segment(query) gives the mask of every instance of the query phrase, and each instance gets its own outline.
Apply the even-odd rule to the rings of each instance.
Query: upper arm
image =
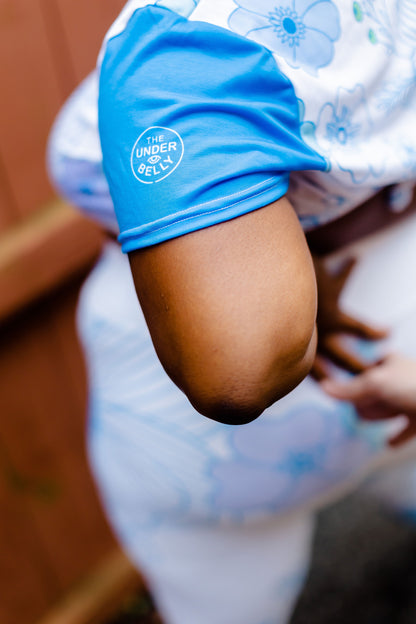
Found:
[[[316,311],[316,293],[313,267],[303,233],[291,206],[284,198],[277,202],[238,218],[130,254],[131,267],[139,299],[158,355],[164,367],[173,380],[187,395],[196,408],[206,415],[223,422],[246,422],[259,414],[270,404],[292,389],[308,372],[314,353],[314,327]]]
[[[300,133],[298,103],[291,83],[279,69],[272,55],[263,46],[218,26],[185,20],[172,11],[152,5],[136,10],[128,21],[123,18],[105,44],[100,74],[99,125],[104,167],[117,215],[123,252],[129,252],[137,290],[160,360],[173,380],[182,388],[199,411],[224,422],[249,421],[301,379],[307,370],[313,346],[315,299],[313,270],[303,234],[292,208],[283,197],[287,190],[290,171],[305,169],[325,169],[325,160],[304,143]]]

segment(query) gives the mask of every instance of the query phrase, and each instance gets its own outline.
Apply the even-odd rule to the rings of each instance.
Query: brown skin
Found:
[[[387,420],[402,415],[407,416],[407,424],[402,431],[388,441],[391,446],[401,445],[416,436],[416,361],[398,354],[390,354],[384,360],[348,381],[342,382],[328,379],[322,382],[323,389],[333,397],[353,402],[362,419],[369,421]]]
[[[354,259],[350,259],[337,275],[330,275],[325,269],[324,264],[318,257],[350,243],[365,235],[379,230],[405,218],[416,210],[415,197],[406,211],[398,215],[389,210],[386,201],[387,188],[358,208],[343,217],[308,234],[308,243],[316,255],[315,264],[318,286],[319,307],[317,321],[319,334],[318,349],[312,372],[316,378],[322,380],[322,388],[333,397],[354,403],[361,418],[368,421],[380,421],[395,418],[399,415],[407,417],[407,423],[401,431],[389,440],[390,446],[397,447],[416,437],[416,362],[398,354],[391,354],[378,363],[370,365],[345,349],[341,338],[347,333],[375,340],[386,337],[388,331],[367,326],[344,314],[339,308],[338,301],[344,285],[355,265]],[[346,382],[328,378],[328,359],[356,375]]]
[[[346,349],[343,342],[344,334],[353,334],[369,340],[383,339],[389,332],[385,329],[368,326],[343,313],[338,306],[338,300],[344,285],[354,267],[354,259],[349,260],[337,275],[332,275],[327,272],[322,259],[325,255],[345,246],[369,234],[379,231],[403,220],[416,211],[416,196],[408,208],[399,214],[392,212],[389,208],[389,188],[385,188],[358,207],[339,218],[307,233],[307,240],[314,257],[318,288],[319,305],[317,322],[319,338],[317,354],[312,371],[315,378],[322,379],[328,376],[328,360],[353,373],[360,373],[368,368],[368,364]]]
[[[256,418],[270,405],[293,389],[309,372],[314,359],[316,343],[316,288],[313,264],[304,235],[291,204],[284,198],[270,205],[232,220],[130,254],[131,268],[138,296],[159,358],[166,371],[198,411],[208,417],[227,424],[243,424]]]
[[[319,337],[316,357],[311,372],[318,381],[328,376],[328,361],[336,364],[341,368],[354,373],[359,373],[368,368],[368,363],[364,361],[355,353],[348,351],[343,342],[343,337],[347,334],[354,335],[369,340],[379,340],[385,338],[389,332],[385,329],[372,327],[344,313],[339,306],[339,299],[344,286],[355,265],[355,260],[351,258],[345,264],[337,273],[331,274],[326,269],[324,263],[321,259],[314,257],[314,262],[318,288],[318,305],[317,324]]]

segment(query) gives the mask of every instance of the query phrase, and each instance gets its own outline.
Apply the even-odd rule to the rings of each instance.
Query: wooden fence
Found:
[[[61,202],[55,200],[45,172],[44,155],[47,136],[54,117],[65,99],[80,80],[93,68],[103,34],[122,6],[125,0],[0,0],[0,370],[0,623],[5,624],[33,624],[54,603],[116,545],[106,523],[88,470],[84,448],[86,385],[82,356],[75,334],[74,313],[79,286],[100,250],[102,236],[96,228]]]

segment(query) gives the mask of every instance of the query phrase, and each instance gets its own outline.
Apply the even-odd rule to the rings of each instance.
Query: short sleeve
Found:
[[[272,55],[261,45],[219,27],[202,22],[188,21],[172,11],[152,5],[135,11],[123,31],[106,43],[101,63],[99,95],[99,127],[104,166],[120,229],[120,241],[125,252],[148,246],[231,219],[269,204],[286,194],[290,172],[296,170],[326,169],[326,161],[303,142],[300,133],[297,100],[291,83],[278,68]]]

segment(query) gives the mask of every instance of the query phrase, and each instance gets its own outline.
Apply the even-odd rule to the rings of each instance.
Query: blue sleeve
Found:
[[[229,31],[206,23],[189,21],[164,8],[150,6],[135,11],[123,32],[108,41],[101,65],[99,97],[99,126],[104,166],[119,224],[122,247],[125,252],[148,246],[231,219],[269,204],[284,195],[288,187],[289,173],[294,170],[326,169],[325,160],[306,145],[300,137],[297,101],[291,83],[279,70],[272,55],[263,47]]]

